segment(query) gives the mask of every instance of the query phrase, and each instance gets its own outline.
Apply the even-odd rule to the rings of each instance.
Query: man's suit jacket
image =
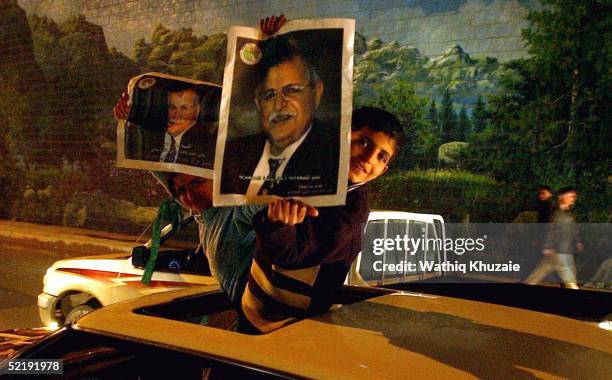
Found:
[[[329,125],[315,121],[309,133],[303,142],[296,150],[284,169],[281,180],[269,194],[284,196],[321,195],[335,194],[337,189],[340,143],[340,129],[338,125]],[[228,141],[225,148],[221,179],[221,194],[246,194],[250,182],[250,178],[253,174],[262,156],[267,136],[262,133],[243,137]]]
[[[176,163],[210,169],[213,170],[217,132],[216,124],[206,124],[198,122],[183,134],[178,152]],[[159,162],[163,151],[164,145],[165,132],[155,131],[145,128],[131,127],[132,131],[128,133],[127,149],[126,147],[127,158]]]

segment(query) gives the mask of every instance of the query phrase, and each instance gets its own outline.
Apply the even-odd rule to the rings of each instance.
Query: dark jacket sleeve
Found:
[[[341,261],[350,260],[359,249],[360,235],[363,225],[367,221],[368,211],[367,198],[364,190],[358,189],[347,195],[346,205],[342,206],[320,208],[318,217],[306,217],[303,223],[292,226],[277,222],[269,222],[266,209],[256,216],[254,225],[257,235],[257,253],[263,259],[273,264],[289,269],[301,268]]]

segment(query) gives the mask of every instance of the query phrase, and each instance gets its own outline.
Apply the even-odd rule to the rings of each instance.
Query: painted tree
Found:
[[[222,83],[227,40],[226,34],[221,33],[199,37],[193,34],[192,28],[183,28],[176,30],[168,30],[162,24],[158,24],[150,37],[150,43],[143,39],[137,40],[134,48],[136,59],[143,71],[155,71],[217,83]]]
[[[610,146],[612,142],[609,125],[612,109],[611,105],[612,72],[609,67],[612,53],[612,3],[606,0],[543,0],[544,9],[529,13],[530,27],[523,32],[530,53],[533,57],[533,71],[539,81],[537,101],[544,104],[552,114],[548,123],[549,131],[543,130],[544,138],[552,132],[559,138],[547,150],[567,165],[567,170],[573,172],[575,183],[584,191],[600,195],[605,203],[610,162]],[[544,118],[538,116],[536,128],[542,128]]]
[[[472,129],[471,122],[465,106],[462,107],[459,113],[457,121],[454,136],[455,141],[466,141],[467,136],[471,135]]]
[[[448,89],[444,93],[443,98],[441,104],[441,109],[439,115],[439,121],[440,133],[442,137],[442,141],[445,142],[453,141],[454,134],[456,121],[456,116],[453,107],[453,102],[451,98],[450,93]]]
[[[152,49],[151,45],[146,42],[144,38],[140,38],[135,42],[134,49],[134,53],[137,63],[141,66],[145,66]]]
[[[413,150],[415,154],[415,156],[420,157],[418,165],[421,168],[429,168],[436,167],[438,163],[438,147],[442,144],[442,140],[440,130],[440,124],[438,112],[435,100],[432,96],[427,112],[427,124],[417,131]]]
[[[575,183],[584,195],[579,203],[583,217],[592,221],[610,221],[610,216],[605,205],[610,204],[607,193],[611,137],[609,130],[612,78],[609,59],[612,55],[612,6],[609,2],[580,0],[574,1],[546,0],[542,9],[529,14],[530,27],[523,32],[531,57],[506,64],[508,69],[500,80],[500,95],[489,97],[490,125],[474,136],[466,153],[466,166],[477,172],[492,175],[499,181],[533,187],[533,182],[550,184],[556,187]]]
[[[396,159],[393,166],[400,169],[407,169],[423,163],[421,166],[428,166],[435,155],[435,151],[439,145],[437,137],[430,129],[430,125],[425,115],[426,106],[427,106],[426,100],[422,99],[415,95],[415,90],[413,85],[407,81],[398,81],[392,85],[382,87],[378,93],[373,96],[371,101],[366,104],[356,103],[355,107],[368,105],[382,108],[392,113],[398,118],[404,129],[407,139],[407,143]]]
[[[438,112],[436,106],[435,99],[431,97],[431,100],[428,111],[428,119],[431,125],[435,127],[438,127]]]
[[[472,112],[472,129],[473,133],[479,133],[483,131],[487,125],[489,120],[490,116],[483,99],[481,96],[479,96]]]
[[[104,145],[115,141],[114,122],[110,112],[118,96],[125,87],[130,77],[139,73],[134,63],[114,49],[108,49],[102,28],[87,21],[84,16],[79,16],[58,24],[49,19],[32,15],[29,20],[32,31],[33,46],[35,57],[51,87],[51,93],[59,95],[49,97],[45,100],[50,110],[47,122],[41,124],[39,136],[40,142],[38,162],[47,165],[62,165],[66,163],[92,161],[101,155]]]

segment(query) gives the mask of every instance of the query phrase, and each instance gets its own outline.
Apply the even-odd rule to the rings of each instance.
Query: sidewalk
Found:
[[[132,248],[137,245],[142,244],[148,240],[148,236],[142,236],[137,244],[138,236],[126,235],[68,227],[45,225],[4,220],[0,220],[0,243],[40,247],[52,250],[60,250],[78,252],[82,252],[84,256],[94,254],[131,252]]]

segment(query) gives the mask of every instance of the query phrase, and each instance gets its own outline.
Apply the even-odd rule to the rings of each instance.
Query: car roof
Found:
[[[405,219],[426,222],[432,223],[435,220],[437,220],[444,224],[444,219],[439,215],[433,214],[429,214],[415,213],[403,211],[371,211],[368,217],[368,221],[375,220],[394,219],[398,219],[402,220]]]
[[[176,298],[219,289],[213,285],[162,293],[112,305],[85,316],[77,322],[76,329],[173,348],[181,351],[220,358],[296,376],[312,378],[342,377],[347,378],[474,377],[514,377],[527,375],[541,377],[607,377],[612,371],[612,335],[595,324],[554,315],[504,306],[447,297],[401,292],[391,294],[344,306],[319,316],[300,321],[265,335],[253,336],[159,317],[137,314],[132,310],[168,302]]]

